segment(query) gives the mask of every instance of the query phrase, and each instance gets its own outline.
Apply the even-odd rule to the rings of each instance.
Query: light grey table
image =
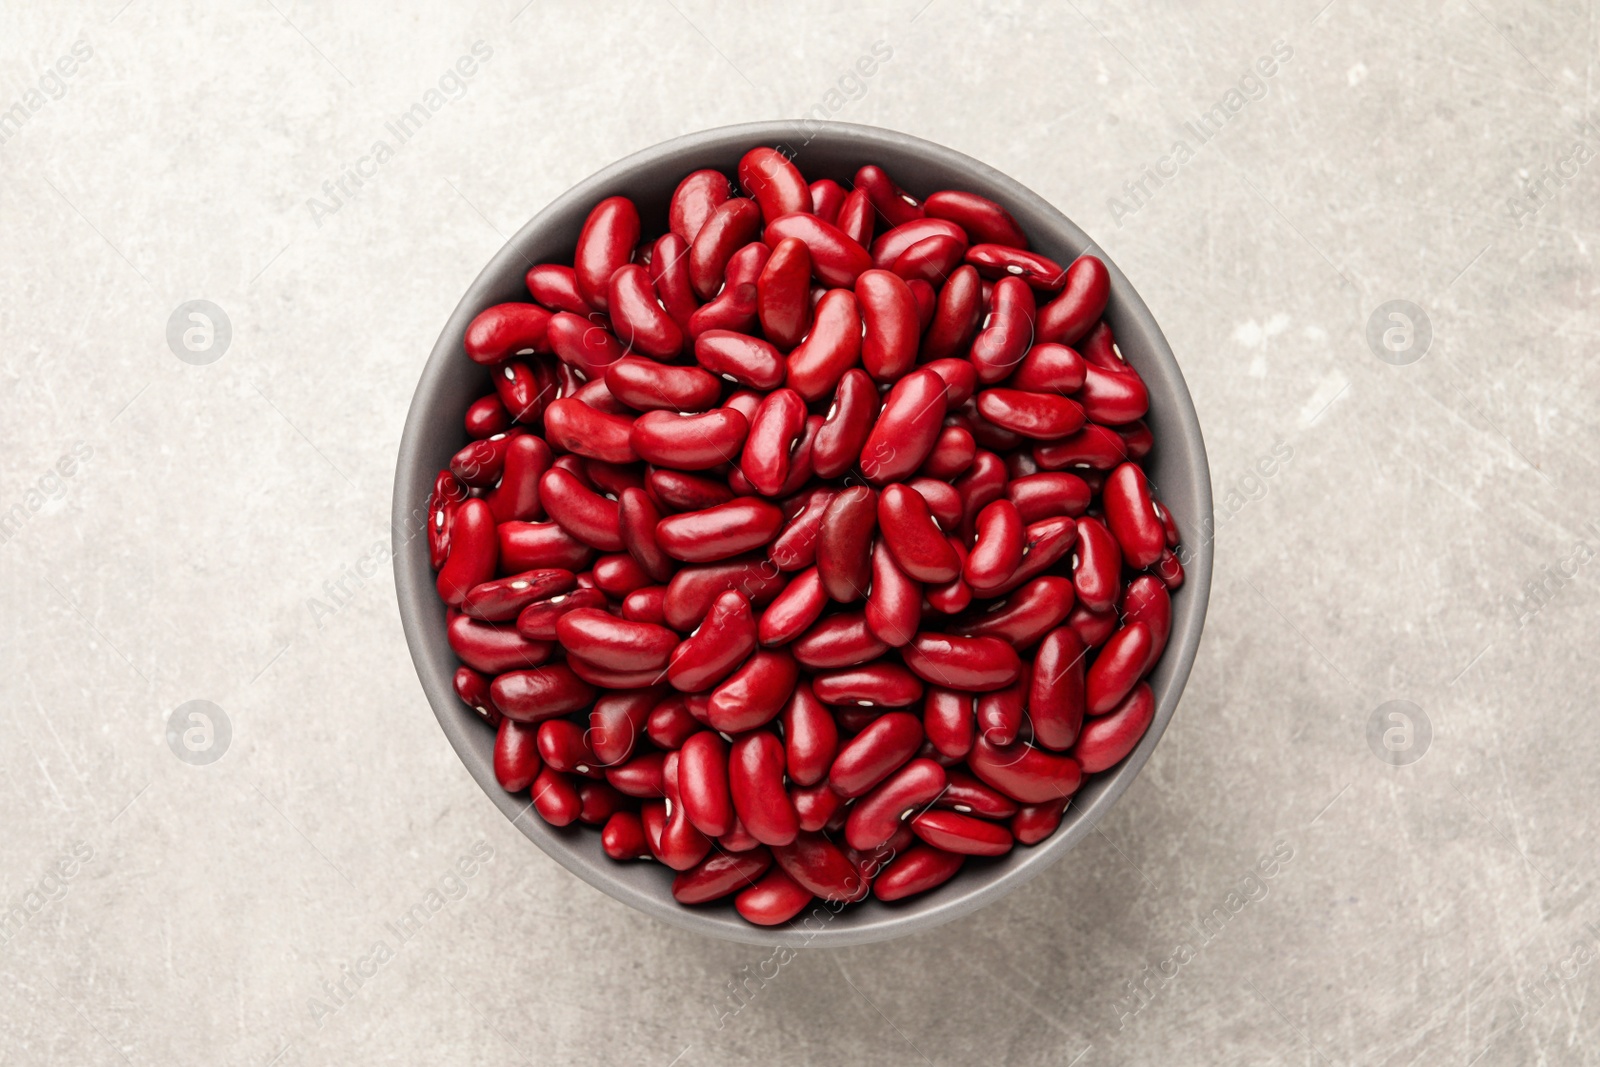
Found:
[[[1155,3],[807,5],[756,14],[705,3],[322,5],[290,0],[204,5],[114,0],[48,7],[0,3],[0,581],[9,630],[0,655],[0,1064],[610,1063],[1467,1063],[1596,1062],[1595,764],[1596,384],[1596,17],[1590,7],[1499,0]],[[885,125],[949,144],[1018,176],[1094,233],[1143,292],[1185,366],[1207,434],[1220,513],[1210,626],[1185,701],[1152,762],[1099,834],[1048,875],[968,921],[899,943],[784,959],[670,930],[579,884],[510,828],[459,766],[422,699],[398,625],[386,552],[392,460],[412,385],[441,322],[502,238],[573,181],[641,146],[711,124],[806,115]],[[164,736],[175,708],[208,700],[215,732],[175,747]]]

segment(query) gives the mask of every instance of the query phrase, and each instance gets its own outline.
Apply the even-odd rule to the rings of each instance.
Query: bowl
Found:
[[[402,435],[393,497],[394,565],[402,624],[423,689],[448,740],[493,803],[531,840],[570,871],[607,895],[681,928],[749,944],[855,945],[895,938],[950,922],[1004,896],[1058,861],[1091,832],[1141,772],[1175,711],[1200,642],[1212,571],[1212,499],[1206,455],[1197,416],[1176,359],[1148,309],[1121,270],[1081,230],[1041,197],[999,171],[951,149],[894,131],[851,124],[777,121],[735,125],[682,136],[636,153],[577,184],[532,219],[498,252],[469,288],[443,330],[422,373]],[[1135,750],[1116,768],[1093,777],[1076,795],[1057,832],[1043,843],[965,868],[956,878],[928,894],[887,905],[873,898],[836,913],[819,902],[787,927],[759,928],[738,917],[730,900],[692,908],[677,904],[670,895],[671,870],[658,863],[619,863],[604,856],[595,827],[551,827],[532,812],[526,795],[510,795],[497,783],[492,769],[493,731],[455,695],[451,680],[458,663],[447,643],[445,611],[435,592],[423,522],[433,478],[467,440],[461,419],[469,403],[487,390],[486,371],[465,357],[462,341],[466,326],[479,311],[499,302],[528,299],[523,276],[532,263],[569,260],[587,213],[600,199],[621,193],[635,200],[647,235],[665,232],[668,200],[681,178],[699,168],[715,168],[731,175],[745,151],[763,144],[790,152],[809,181],[828,177],[847,185],[859,165],[876,162],[917,198],[946,187],[980,193],[1006,206],[1027,233],[1034,249],[1064,264],[1090,249],[1106,262],[1112,283],[1107,315],[1125,359],[1143,375],[1150,397],[1149,423],[1158,444],[1144,466],[1183,534],[1186,581],[1174,595],[1172,628],[1166,652],[1149,680],[1158,706],[1152,724]]]

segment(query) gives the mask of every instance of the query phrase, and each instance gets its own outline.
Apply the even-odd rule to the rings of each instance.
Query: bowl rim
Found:
[[[830,922],[815,930],[805,925],[804,945],[837,946],[867,944],[930,929],[991,904],[1047,869],[1091,833],[1137,778],[1172,718],[1197,655],[1207,611],[1213,564],[1213,501],[1205,444],[1191,393],[1160,326],[1131,283],[1101,247],[1061,211],[1015,179],[954,149],[894,130],[835,121],[774,120],[722,126],[675,137],[633,153],[583,179],[547,205],[506,241],[471,283],[442,330],[423,369],[407,415],[398,452],[392,503],[393,562],[402,627],[420,682],[444,734],[486,795],[525,835],[569,871],[607,895],[679,928],[752,945],[793,944],[803,916],[777,927],[758,927],[737,917],[684,907],[667,896],[630,883],[565,844],[561,832],[530,814],[531,802],[500,787],[481,751],[482,720],[456,697],[451,680],[458,662],[440,635],[426,632],[428,613],[439,611],[424,531],[426,502],[414,496],[420,477],[430,484],[437,470],[423,470],[436,397],[460,356],[460,340],[470,319],[491,302],[486,294],[502,285],[509,270],[522,274],[529,262],[520,249],[555,219],[579,205],[593,205],[629,177],[645,172],[688,150],[786,144],[799,133],[808,145],[820,138],[860,149],[863,162],[882,147],[916,154],[1005,190],[1007,208],[1020,203],[1048,219],[1064,240],[1082,253],[1093,251],[1106,263],[1118,314],[1136,321],[1147,339],[1140,363],[1153,362],[1171,385],[1176,407],[1163,415],[1162,439],[1182,439],[1183,477],[1194,493],[1197,528],[1183,543],[1189,551],[1182,601],[1175,597],[1171,633],[1161,666],[1169,670],[1152,723],[1133,752],[1115,767],[1096,776],[1096,791],[1085,804],[1074,802],[1060,828],[1009,870],[960,892],[915,898],[916,907],[842,927]]]

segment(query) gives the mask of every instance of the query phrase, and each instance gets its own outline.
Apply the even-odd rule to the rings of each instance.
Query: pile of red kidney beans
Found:
[[[494,386],[465,412],[468,443],[436,477],[427,527],[462,699],[496,728],[495,775],[552,825],[597,825],[609,857],[658,860],[674,870],[673,896],[689,906],[728,897],[751,923],[783,924],[814,901],[900,900],[944,884],[971,857],[993,857],[1052,835],[1082,777],[1117,765],[1146,733],[1155,705],[1145,677],[1164,650],[1172,618],[1169,592],[1182,582],[1177,530],[1139,466],[1152,447],[1145,387],[1101,319],[1110,292],[1106,266],[1087,255],[1064,267],[1037,253],[1004,207],[967,191],[937,191],[919,204],[877,166],[862,166],[849,189],[829,179],[808,183],[785,155],[761,146],[742,157],[736,181],[709,169],[685,177],[670,200],[669,232],[644,241],[636,205],[617,195],[592,208],[569,264],[536,264],[525,276],[531,300],[488,307],[467,328],[463,346]]]

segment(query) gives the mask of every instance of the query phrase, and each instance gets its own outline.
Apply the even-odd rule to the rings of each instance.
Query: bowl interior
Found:
[[[615,898],[681,927],[752,944],[857,944],[894,937],[954,919],[998,898],[1046,868],[1084,838],[1140,771],[1174,712],[1200,639],[1211,577],[1211,492],[1203,441],[1190,397],[1176,362],[1154,319],[1122,273],[1082,231],[1036,194],[982,163],[942,146],[888,130],[837,123],[770,122],[728,127],[685,136],[639,152],[583,181],[535,217],[499,252],[467,291],[433,349],[411,406],[399,455],[393,506],[396,580],[404,630],[425,692],[451,744],[491,799],[527,836],[576,875]],[[479,311],[498,302],[528,299],[523,275],[533,263],[569,260],[588,209],[604,196],[628,195],[639,207],[647,237],[665,231],[668,200],[679,181],[694,169],[714,168],[732,176],[743,152],[762,144],[786,147],[808,180],[831,178],[848,186],[858,165],[875,161],[917,198],[944,187],[974,191],[1007,206],[1029,236],[1032,248],[1065,264],[1087,250],[1105,259],[1113,282],[1107,316],[1125,358],[1143,375],[1152,400],[1148,420],[1158,444],[1145,465],[1152,482],[1184,533],[1186,581],[1173,597],[1173,626],[1166,653],[1149,680],[1157,700],[1155,720],[1137,749],[1119,766],[1094,778],[1075,796],[1058,832],[1037,847],[1016,849],[998,860],[970,861],[956,880],[925,896],[888,905],[873,899],[836,913],[819,901],[794,922],[805,931],[752,927],[736,914],[730,901],[694,908],[680,907],[670,896],[671,871],[656,863],[619,864],[604,855],[593,827],[552,828],[531,811],[526,794],[510,796],[496,783],[492,768],[493,733],[453,692],[451,681],[457,662],[446,641],[445,612],[435,594],[423,522],[433,477],[466,441],[461,419],[469,403],[490,389],[486,370],[466,358],[461,343],[466,326]]]

